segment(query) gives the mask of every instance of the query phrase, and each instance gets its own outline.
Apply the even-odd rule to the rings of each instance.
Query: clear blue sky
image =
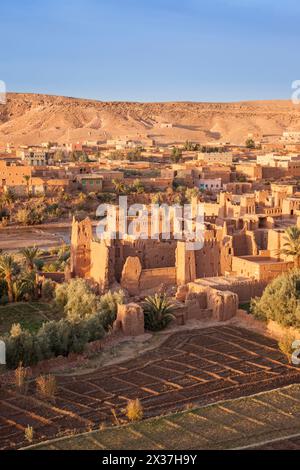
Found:
[[[229,101],[255,99],[289,98],[291,94],[291,82],[300,78],[300,0],[69,0],[11,0],[0,3],[0,79],[5,81],[9,91],[44,93],[109,100],[162,101],[176,100],[215,101]]]

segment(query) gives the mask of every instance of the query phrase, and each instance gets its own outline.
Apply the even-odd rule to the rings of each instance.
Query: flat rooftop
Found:
[[[277,258],[258,256],[238,256],[234,258],[237,258],[242,259],[251,262],[261,264],[284,264],[287,262],[280,260],[277,259]]]
[[[200,278],[195,280],[194,283],[200,284],[204,286],[211,287],[217,287],[219,286],[230,287],[231,285],[242,284],[246,282],[248,283],[249,281],[249,277],[241,276],[220,276],[216,277]]]

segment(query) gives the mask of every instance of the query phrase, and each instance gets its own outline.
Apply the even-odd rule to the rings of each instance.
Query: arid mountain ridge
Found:
[[[86,140],[102,140],[127,137],[134,139],[150,137],[159,143],[178,143],[187,140],[205,142],[219,141],[243,144],[250,133],[257,139],[266,134],[280,134],[285,131],[300,130],[300,106],[293,105],[291,101],[251,101],[227,103],[187,102],[148,103],[132,102],[106,102],[84,99],[35,94],[8,93],[6,105],[0,105],[0,143],[35,144],[48,141],[71,142]],[[172,123],[173,128],[162,128],[161,123]]]

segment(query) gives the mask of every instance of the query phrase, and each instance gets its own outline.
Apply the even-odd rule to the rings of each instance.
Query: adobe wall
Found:
[[[205,202],[204,205],[204,213],[205,217],[218,217],[219,215],[220,208],[220,204],[216,203],[211,203]]]
[[[210,287],[219,291],[229,291],[235,293],[239,299],[239,303],[244,303],[248,302],[253,298],[261,296],[268,283],[265,281],[261,281],[254,279],[250,279],[245,277],[229,276],[225,276],[205,279],[196,279],[193,285],[195,284],[204,288]]]
[[[234,233],[232,236],[233,242],[233,251],[235,256],[244,256],[256,254],[255,250],[257,249],[253,232],[246,231],[242,231],[238,233]]]
[[[188,290],[186,298],[187,314],[189,318],[201,319],[205,316],[209,316],[217,321],[225,321],[235,316],[237,313],[239,301],[238,296],[234,293],[230,291],[222,291],[206,286],[194,282],[187,285]]]
[[[167,268],[146,269],[142,270],[139,283],[140,287],[140,291],[156,288],[163,284],[171,286],[172,285],[176,285],[176,271],[175,267],[165,267]]]
[[[168,286],[176,284],[176,271],[175,267],[170,267],[151,269],[142,269],[141,263],[138,257],[128,257],[125,263],[122,271],[121,282],[122,288],[127,290],[129,294],[133,296],[138,295],[142,292],[160,287],[163,284]]]
[[[10,185],[23,185],[24,183],[24,176],[32,177],[32,169],[30,166],[24,165],[7,165],[6,162],[1,161],[0,164],[0,169],[1,175],[0,180],[0,184],[2,187],[2,180],[7,180],[7,183],[9,180]]]
[[[176,250],[176,281],[177,285],[183,285],[195,280],[196,276],[196,268],[195,251],[191,250],[186,250],[186,242],[178,242]]]
[[[278,262],[278,263],[262,265],[260,267],[260,279],[263,280],[270,281],[282,274],[285,273],[294,267],[294,263],[292,262]]]
[[[133,303],[122,305],[118,305],[117,317],[114,323],[113,327],[114,331],[120,331],[126,336],[138,336],[144,334],[144,313],[142,308],[140,305]]]
[[[196,278],[217,276],[231,270],[232,244],[232,238],[226,235],[226,231],[222,228],[215,231],[213,230],[206,230],[204,236],[204,245],[202,249],[194,252],[196,267]]]
[[[260,257],[249,259],[241,257],[233,257],[232,262],[232,272],[237,275],[240,276],[252,277],[258,280],[265,281],[270,281],[275,278],[279,275],[283,273],[288,271],[292,266],[293,268],[293,263],[286,262],[274,260],[273,262],[269,262],[270,258],[266,258],[266,260],[264,263],[264,257]]]
[[[268,250],[268,246],[269,230],[267,229],[262,229],[258,230],[255,230],[254,232],[254,236],[256,245],[259,250]]]
[[[230,291],[219,291],[214,289],[210,289],[207,294],[208,308],[212,310],[212,317],[217,321],[226,321],[236,316],[238,308],[239,301],[238,296],[234,293]]]
[[[140,280],[142,269],[141,263],[138,257],[128,257],[125,263],[122,271],[121,282],[121,287],[128,291],[129,295],[136,296],[134,295],[139,295],[140,291]]]
[[[96,241],[91,241],[91,253],[90,274],[90,278],[98,284],[101,291],[107,290],[114,281],[114,271],[113,266],[114,266],[111,247],[104,241],[100,242]]]
[[[117,280],[120,280],[124,263],[128,257],[139,257],[143,269],[151,269],[175,266],[175,253],[177,244],[177,240],[170,240],[160,241],[148,239],[149,240],[137,240],[133,241],[125,240],[115,240],[115,275]]]
[[[242,282],[236,283],[232,283],[230,286],[230,291],[238,295],[239,301],[240,303],[244,303],[250,302],[251,299],[257,297],[261,297],[268,283],[266,281],[252,280],[249,279]],[[222,286],[219,286],[218,289],[223,290]]]
[[[264,179],[272,179],[270,178],[278,179],[283,177],[287,175],[287,171],[285,168],[279,167],[263,166],[262,169],[262,173],[261,178]]]

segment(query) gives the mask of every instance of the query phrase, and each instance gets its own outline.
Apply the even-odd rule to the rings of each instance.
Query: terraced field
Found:
[[[33,448],[40,450],[128,450],[151,449],[155,450],[164,449],[172,450],[195,449],[241,449],[245,448],[278,449],[300,449],[300,385],[294,385],[244,398],[222,402],[217,404],[171,415],[161,418],[155,418],[131,425],[87,433],[82,435],[65,438],[42,444]],[[282,439],[282,437],[292,435],[293,437]]]
[[[34,384],[30,384],[27,394],[22,396],[14,390],[0,390],[0,448],[4,449],[24,446],[24,429],[29,425],[33,427],[36,441],[51,439],[59,435],[96,429],[102,424],[112,424],[113,418],[112,409],[119,418],[124,418],[123,410],[129,399],[140,398],[147,418],[181,410],[192,403],[200,406],[228,399],[236,398],[294,383],[300,383],[300,370],[290,366],[280,352],[275,341],[244,329],[232,326],[222,326],[177,333],[171,336],[158,348],[142,355],[135,359],[114,366],[106,367],[84,375],[58,377],[59,389],[54,403],[40,398],[36,393]],[[258,413],[267,420],[267,410],[263,407]]]

